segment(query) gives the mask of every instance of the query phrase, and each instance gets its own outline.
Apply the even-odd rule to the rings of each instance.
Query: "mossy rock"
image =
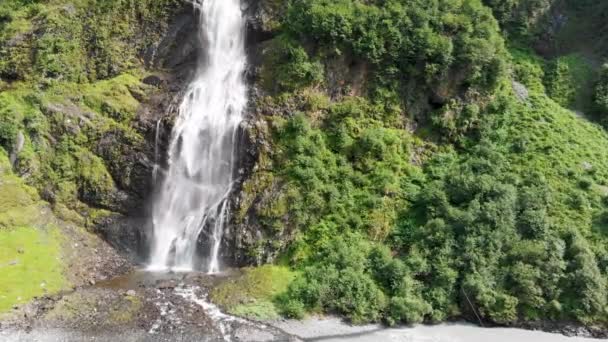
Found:
[[[295,275],[289,268],[281,266],[267,265],[255,268],[245,268],[242,275],[234,279],[229,280],[215,288],[211,293],[212,300],[230,313],[239,316],[261,320],[274,319],[278,317],[278,310],[275,305],[275,301],[278,296],[286,291],[290,282],[294,279]]]
[[[70,294],[65,296],[45,315],[44,319],[50,321],[60,321],[78,325],[85,321],[91,319],[102,326],[112,326],[129,324],[135,319],[143,304],[140,297],[136,296],[124,296],[114,291],[103,289],[97,289],[93,288]]]
[[[139,102],[134,98],[133,94],[139,94],[143,85],[136,76],[128,74],[124,74],[120,76],[109,80],[98,82],[88,87],[84,93],[84,101],[87,106],[97,112],[105,115],[118,122],[128,122],[134,118],[136,111],[139,106]]]

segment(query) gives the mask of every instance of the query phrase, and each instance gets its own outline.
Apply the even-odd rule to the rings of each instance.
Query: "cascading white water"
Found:
[[[197,73],[187,90],[179,109],[179,114],[172,133],[172,139],[169,149],[169,166],[153,210],[153,239],[149,269],[197,270],[205,269],[210,273],[217,273],[220,268],[218,257],[221,242],[228,215],[228,196],[232,190],[235,143],[237,130],[242,118],[242,113],[247,101],[247,89],[243,77],[246,67],[245,36],[245,21],[239,0],[195,0],[194,5],[196,13],[200,15],[199,35],[204,53],[199,57]],[[210,248],[207,266],[197,264],[197,240],[205,227],[210,228]]]

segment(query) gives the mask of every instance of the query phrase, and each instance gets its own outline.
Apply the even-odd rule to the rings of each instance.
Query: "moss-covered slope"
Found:
[[[160,116],[152,113],[162,97],[159,93],[165,79],[161,70],[148,86],[141,81],[148,75],[145,66],[160,68],[164,65],[163,54],[155,52],[159,47],[170,48],[161,42],[169,27],[169,23],[185,5],[179,1],[35,1],[9,0],[0,2],[0,153],[2,174],[0,178],[0,241],[2,276],[0,280],[0,311],[25,302],[33,297],[102,279],[125,267],[125,262],[97,238],[84,230],[115,217],[140,210],[149,191],[155,147],[146,141]]]
[[[8,312],[15,306],[24,304],[36,297],[48,296],[105,278],[128,268],[124,260],[116,255],[109,247],[98,238],[73,224],[57,219],[51,210],[49,204],[41,200],[36,190],[29,186],[12,172],[8,157],[4,152],[0,152],[0,274],[0,315]]]
[[[24,303],[30,300],[35,296],[56,292],[67,287],[68,283],[63,273],[60,250],[61,238],[56,227],[51,222],[45,223],[45,206],[40,200],[35,190],[29,187],[20,179],[11,172],[8,158],[5,153],[0,153],[0,208],[0,265],[2,276],[0,283],[0,313],[11,309],[13,305]]]

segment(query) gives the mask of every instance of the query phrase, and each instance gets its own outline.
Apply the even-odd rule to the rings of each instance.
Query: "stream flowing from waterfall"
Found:
[[[158,270],[178,270],[182,271],[199,270],[215,273],[220,271],[219,255],[222,238],[229,214],[228,197],[232,190],[235,159],[236,136],[247,101],[247,88],[243,76],[246,68],[245,35],[245,20],[239,0],[193,0],[195,12],[199,17],[198,35],[203,52],[198,58],[196,75],[186,91],[178,110],[179,114],[175,123],[168,152],[169,165],[153,208],[153,233],[149,269]],[[207,234],[208,248],[205,260],[206,264],[201,265],[197,252],[198,241],[201,234]]]

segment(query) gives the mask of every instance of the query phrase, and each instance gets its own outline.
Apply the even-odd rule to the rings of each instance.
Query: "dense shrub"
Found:
[[[592,88],[593,72],[591,68],[582,56],[576,55],[568,55],[556,59],[548,64],[544,82],[546,86],[547,94],[562,106],[568,108],[576,108],[580,110],[585,110],[589,107],[588,103],[590,95],[586,93]]]
[[[462,315],[504,324],[544,318],[597,322],[606,318],[606,269],[603,265],[602,230],[594,231],[594,225],[601,225],[605,204],[596,191],[597,184],[606,181],[608,166],[601,156],[608,155],[608,146],[594,144],[608,137],[600,129],[582,121],[543,94],[543,72],[523,73],[531,87],[529,100],[516,99],[508,88],[500,93],[480,118],[479,136],[457,150],[446,146],[433,153],[420,170],[403,160],[414,148],[412,138],[402,130],[390,127],[392,114],[361,99],[350,99],[329,106],[320,121],[312,125],[308,117],[301,113],[287,120],[276,133],[282,153],[277,166],[296,193],[306,193],[305,198],[291,200],[287,211],[294,214],[292,223],[308,222],[298,227],[302,237],[291,247],[292,262],[303,270],[286,295],[294,307],[343,313],[355,321],[382,320],[390,324],[402,322],[439,321]],[[518,56],[514,68],[520,70],[538,70],[534,59]],[[377,207],[391,203],[380,217],[387,219],[368,221]],[[348,238],[352,232],[366,237],[369,242]],[[592,166],[586,161],[592,154],[597,156]],[[582,145],[571,145],[571,141],[588,142]]]
[[[604,125],[608,124],[608,65],[604,65],[600,71],[599,76],[594,88],[593,101],[593,109],[594,113],[598,118]]]
[[[399,71],[405,73],[418,75],[430,83],[446,80],[449,75],[457,69],[466,70],[465,83],[483,91],[494,88],[504,59],[502,44],[495,22],[490,12],[476,0],[437,1],[415,1],[407,3],[397,0],[369,4],[362,1],[352,0],[329,1],[323,0],[298,0],[293,2],[287,17],[289,28],[294,34],[306,34],[307,38],[318,42],[322,45],[336,47],[366,60],[375,65],[380,65],[389,72]],[[390,75],[382,73],[383,78]]]
[[[384,105],[384,114],[395,110],[407,112],[411,118],[427,121],[431,110],[442,108],[451,103],[462,104],[451,114],[457,117],[461,115],[461,110],[476,99],[485,99],[493,94],[506,70],[506,54],[498,26],[489,9],[478,0],[424,1],[410,1],[398,0],[380,1],[342,0],[338,1],[316,0],[295,0],[289,2],[280,32],[265,48],[260,83],[271,93],[289,92],[309,86],[327,89],[332,96],[350,95],[356,89],[375,103]],[[472,128],[464,123],[458,134]],[[464,116],[470,115],[471,111],[462,111]],[[467,118],[457,122],[473,121]]]
[[[547,11],[556,1],[554,0],[484,0],[484,3],[492,9],[495,16],[500,23],[507,31],[520,36],[526,36],[534,33],[535,26],[542,17]]]
[[[115,76],[138,63],[136,58],[158,39],[158,35],[166,24],[169,16],[181,3],[176,0],[148,1],[113,1],[75,0],[63,5],[51,4],[40,1],[7,0],[0,3],[0,79],[19,80],[38,78],[47,78],[83,82],[105,79]]]
[[[268,90],[277,91],[292,91],[302,87],[321,84],[323,81],[323,65],[318,61],[312,60],[304,48],[292,40],[287,36],[283,35],[274,39],[268,54],[267,61],[264,65],[262,72],[262,83]]]

